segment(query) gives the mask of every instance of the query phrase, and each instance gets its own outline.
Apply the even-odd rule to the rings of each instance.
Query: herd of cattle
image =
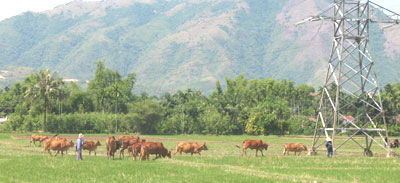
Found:
[[[120,158],[124,157],[124,151],[128,150],[128,156],[132,155],[134,161],[140,153],[139,160],[149,160],[149,155],[153,154],[157,158],[166,157],[171,158],[171,151],[164,147],[163,143],[159,142],[148,142],[144,139],[142,139],[138,136],[121,136],[117,138],[113,136],[106,138],[105,142],[106,144],[106,150],[108,159],[113,158],[118,149],[119,150]],[[65,138],[57,136],[50,137],[43,135],[37,135],[35,134],[31,136],[30,144],[38,142],[40,147],[43,142],[44,148],[43,152],[48,152],[52,156],[50,150],[57,151],[56,156],[61,152],[62,157],[65,151],[67,154],[68,148],[74,147],[73,140],[69,141]],[[202,144],[198,144],[197,142],[178,142],[174,156],[177,153],[182,154],[182,152],[201,155],[200,152],[204,150],[208,150],[206,143]],[[235,146],[242,149],[242,156],[246,154],[247,149],[255,149],[257,154],[259,150],[264,157],[263,150],[268,150],[268,143],[266,143],[261,140],[253,140],[247,139],[242,142],[242,147],[237,145]],[[289,155],[289,152],[299,153],[298,156],[303,151],[307,151],[307,147],[298,143],[289,143],[284,146],[283,155]],[[102,145],[98,140],[96,141],[86,141],[83,147],[84,150],[89,150],[89,156],[93,150],[96,156],[97,147]]]

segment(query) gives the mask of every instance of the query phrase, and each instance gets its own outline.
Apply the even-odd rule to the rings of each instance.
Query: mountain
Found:
[[[232,78],[243,72],[247,78],[260,78],[271,77],[279,80],[285,78],[294,81],[298,84],[305,83],[315,86],[321,86],[325,76],[332,38],[332,27],[329,21],[313,22],[297,27],[293,24],[303,19],[316,14],[330,4],[330,0],[218,0],[110,0],[90,2],[78,0],[41,13],[27,12],[0,22],[0,67],[0,86],[6,86],[17,80],[21,80],[26,73],[40,69],[49,68],[65,78],[78,79],[81,85],[85,85],[87,80],[93,79],[97,60],[103,59],[107,67],[118,71],[124,76],[132,72],[138,74],[134,92],[145,92],[153,94],[183,90],[189,87],[208,93],[214,89],[216,80],[223,80],[227,76]],[[376,25],[372,25],[370,38],[378,77],[381,84],[398,81],[400,65],[400,36],[398,27],[383,31]]]

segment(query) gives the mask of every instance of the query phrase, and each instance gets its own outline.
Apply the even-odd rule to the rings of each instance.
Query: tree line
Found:
[[[226,77],[224,86],[217,80],[215,90],[208,96],[197,90],[188,89],[174,93],[166,93],[158,97],[144,93],[137,95],[132,92],[136,81],[136,76],[134,72],[123,78],[118,72],[106,68],[103,61],[99,59],[93,81],[89,81],[87,89],[83,91],[76,82],[65,82],[57,74],[47,70],[41,70],[37,73],[32,73],[25,77],[24,81],[15,83],[10,87],[6,87],[0,91],[0,107],[1,115],[9,117],[7,122],[0,127],[2,131],[41,131],[59,133],[113,133],[117,132],[153,134],[213,134],[220,135],[237,134],[266,135],[313,134],[315,122],[311,120],[317,115],[321,88],[317,89],[305,84],[297,85],[293,82],[285,79],[278,81],[270,78],[262,79],[248,79],[242,74],[233,79]],[[400,135],[400,128],[397,123],[400,119],[398,112],[400,108],[400,83],[393,83],[385,86],[381,93],[390,135]]]

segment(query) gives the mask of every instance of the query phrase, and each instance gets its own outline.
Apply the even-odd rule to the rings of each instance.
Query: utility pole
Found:
[[[369,37],[370,33],[370,23],[387,23],[391,25],[400,24],[400,15],[368,0],[334,0],[333,4],[319,14],[308,18],[296,24],[299,25],[311,21],[315,21],[328,20],[333,22],[333,41],[326,75],[320,102],[313,138],[312,147],[309,152],[309,155],[316,155],[318,148],[326,143],[324,137],[331,138],[334,149],[334,155],[346,143],[351,140],[355,142],[363,151],[365,155],[370,156],[374,155],[371,150],[372,142],[374,142],[380,147],[387,151],[387,157],[397,156],[391,149],[385,139],[388,139],[388,134],[384,111],[381,100],[380,92],[372,55]],[[380,13],[390,18],[382,20],[373,18],[376,13]],[[339,132],[346,136],[343,141],[336,143],[336,136]],[[364,135],[365,139],[356,138],[356,135]],[[379,139],[374,139],[376,135]],[[365,145],[361,142],[365,140]]]

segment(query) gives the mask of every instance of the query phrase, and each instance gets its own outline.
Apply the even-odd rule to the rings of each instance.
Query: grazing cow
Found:
[[[142,145],[144,146],[140,146],[140,160],[147,160],[145,159],[149,160],[149,150],[148,146]]]
[[[243,154],[247,156],[247,152],[246,154],[248,148],[252,149],[256,149],[256,158],[258,153],[259,150],[262,154],[263,157],[263,150],[267,150],[268,148],[268,143],[261,142],[263,141],[261,140],[257,140],[245,139],[242,144],[243,149],[242,152],[242,157],[243,155]],[[235,146],[239,148],[241,147],[239,146]]]
[[[95,151],[94,152],[96,156],[96,152],[97,146],[101,146],[100,142],[99,141],[98,139],[96,142],[92,141],[87,141],[83,146],[83,150],[89,150],[89,156],[91,153],[91,151]]]
[[[120,148],[120,144],[119,141],[116,140],[114,136],[110,137],[107,137],[106,140],[106,146],[107,156],[109,160],[111,156],[112,156],[114,160],[114,155],[117,150],[118,149]]]
[[[129,146],[134,144],[138,142],[139,142],[140,139],[139,136],[134,137],[132,136],[120,136],[118,142],[119,140],[120,146],[121,144],[120,154],[120,158],[121,160],[123,156],[124,158],[124,151],[126,148],[127,150]]]
[[[400,144],[399,140],[397,139],[393,139],[395,140],[391,140],[389,144],[391,148],[398,148]]]
[[[295,154],[296,156],[297,151],[299,156],[302,151],[307,151],[307,147],[301,144],[297,143],[287,143],[289,144],[285,144],[284,148],[283,155],[289,155],[290,150],[291,151],[296,153]]]
[[[38,135],[34,134],[31,136],[30,145],[31,145],[33,141],[34,145],[36,145],[35,142],[38,141],[39,141],[39,148],[41,145],[41,143],[47,139],[48,139],[48,137],[44,135]]]
[[[155,154],[156,156],[157,157],[155,158],[163,156],[162,157],[168,156],[167,157],[171,158],[171,151],[165,148],[161,142],[145,142],[141,145],[143,146],[147,146],[149,154]]]
[[[200,152],[203,150],[208,150],[208,149],[205,143],[202,145],[200,145],[196,142],[179,142],[176,147],[176,153],[175,151],[174,156],[178,151],[181,155],[183,151],[184,152],[187,153],[191,153],[192,156],[193,154],[194,153],[198,153],[200,155],[201,155]]]
[[[69,148],[74,146],[74,143],[71,141],[69,142],[63,139],[59,140],[55,139],[48,139],[50,140],[46,142],[45,145],[44,151],[46,151],[47,150],[51,157],[52,155],[50,151],[50,150],[57,151],[57,153],[55,155],[56,157],[60,150],[63,157],[63,152],[68,150]]]

